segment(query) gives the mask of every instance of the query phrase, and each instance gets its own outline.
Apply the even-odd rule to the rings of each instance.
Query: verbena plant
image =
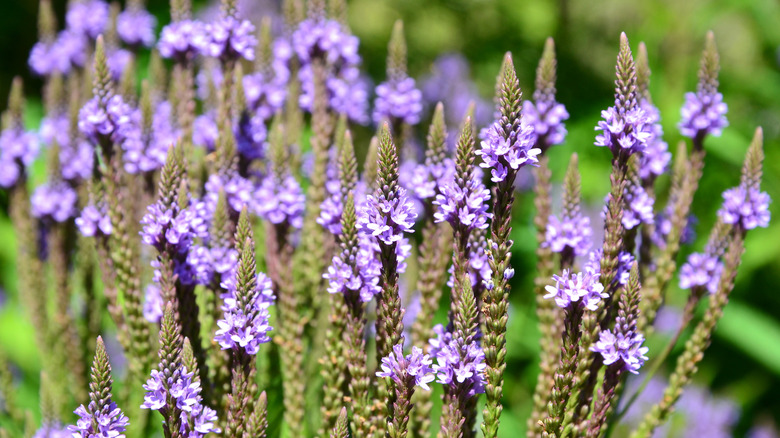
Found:
[[[237,16],[235,1],[223,0],[220,18],[209,25],[192,19],[187,0],[172,0],[172,22],[155,35],[155,19],[135,0],[122,11],[99,0],[71,1],[64,30],[58,32],[49,0],[41,0],[38,42],[30,54],[30,68],[45,79],[45,114],[39,134],[24,129],[22,82],[14,81],[0,136],[0,184],[7,191],[18,242],[19,290],[31,318],[42,359],[40,429],[18,406],[7,361],[2,359],[3,436],[152,436],[195,437],[222,433],[227,437],[304,436],[359,437],[498,436],[502,411],[510,282],[516,271],[530,272],[532,267],[512,264],[510,239],[517,173],[532,168],[538,245],[535,289],[512,293],[535,295],[541,336],[540,366],[527,436],[596,437],[607,436],[640,392],[624,393],[625,378],[651,363],[645,382],[662,366],[688,325],[695,323],[663,394],[630,436],[648,437],[665,422],[703,356],[732,289],[748,231],[769,224],[768,195],[760,191],[763,154],[760,127],[748,149],[739,186],[728,190],[704,251],[692,254],[679,270],[680,286],[690,292],[679,329],[662,352],[650,352],[643,345],[677,268],[677,253],[690,232],[690,207],[703,171],[706,139],[726,127],[726,107],[717,89],[718,57],[713,34],[707,34],[696,92],[687,93],[679,130],[693,146],[681,142],[672,161],[650,93],[647,51],[641,43],[635,61],[625,34],[620,37],[613,106],[602,112],[595,144],[612,150],[611,188],[605,202],[603,242],[595,242],[590,218],[582,212],[577,155],[572,156],[564,179],[561,212],[553,215],[548,149],[565,141],[566,108],[556,101],[556,61],[552,39],[547,42],[539,65],[533,101],[524,101],[511,56],[507,53],[497,80],[495,122],[487,127],[475,126],[473,105],[456,128],[446,128],[443,104],[436,105],[423,154],[411,128],[422,120],[422,94],[406,71],[406,46],[400,21],[390,39],[386,81],[379,85],[370,118],[367,82],[361,75],[357,39],[348,32],[345,1],[284,1],[284,28],[275,36],[269,18],[257,26]],[[119,391],[113,391],[111,368],[103,339],[105,309],[129,364]],[[350,126],[373,121],[379,129],[368,145],[365,165],[359,168]],[[48,150],[47,182],[28,193],[27,171],[42,144]],[[135,55],[153,47],[148,77],[137,87]],[[405,316],[412,294],[402,297],[401,284],[414,284],[419,311],[411,322]],[[436,425],[430,385],[443,386],[440,421]],[[670,192],[657,193],[655,179],[671,169]],[[446,303],[447,325],[431,325],[440,303]],[[282,404],[283,416],[269,416],[269,402]],[[205,78],[196,97],[197,71]]]

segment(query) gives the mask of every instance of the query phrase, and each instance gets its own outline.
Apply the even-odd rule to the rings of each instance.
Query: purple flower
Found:
[[[681,289],[689,289],[697,287],[703,287],[711,294],[716,294],[723,269],[723,265],[717,256],[709,254],[693,253],[689,255],[686,263],[680,268],[680,277],[679,284]]]
[[[157,324],[161,321],[163,314],[163,309],[164,303],[161,294],[160,288],[157,284],[151,283],[146,286],[145,291],[143,309],[143,315],[145,319],[151,323]]]
[[[308,19],[299,23],[292,36],[292,47],[298,57],[304,65],[310,63],[314,57],[320,57],[330,65],[358,65],[361,61],[358,51],[359,42],[358,38],[347,33],[340,23],[334,20],[320,20]]]
[[[329,232],[335,236],[339,236],[342,232],[341,219],[343,211],[343,206],[341,200],[341,195],[337,193],[326,198],[321,205],[320,216],[315,220]]]
[[[87,142],[82,139],[71,141],[71,133],[69,117],[65,113],[42,118],[39,134],[43,143],[50,146],[56,141],[60,149],[60,164],[62,177],[67,181],[87,180],[91,176],[93,161],[93,147]]]
[[[265,120],[257,115],[251,116],[242,116],[237,124],[235,135],[238,151],[242,156],[248,160],[262,160],[265,155],[266,146],[267,130],[265,124]]]
[[[419,123],[422,110],[422,94],[420,90],[416,88],[414,78],[407,77],[397,81],[390,81],[380,84],[376,89],[376,96],[373,118],[374,122],[379,123],[386,119],[393,119],[402,121],[407,124],[412,125]]]
[[[81,1],[71,2],[70,6],[66,14],[66,18],[67,28],[75,33],[84,35],[94,40],[100,35],[104,33],[108,25],[109,17],[109,7],[107,3],[102,0],[85,0]]]
[[[45,421],[44,419],[44,424],[36,431],[32,438],[72,438],[72,433],[65,427],[57,421]]]
[[[348,255],[344,253],[334,256],[332,263],[322,277],[328,280],[328,292],[332,294],[340,293],[345,294],[358,293],[362,302],[369,302],[373,297],[381,292],[379,281],[381,273],[381,263],[378,258],[374,247],[369,237],[361,234],[359,240],[359,247],[355,260],[348,259]],[[401,257],[398,264],[402,263]]]
[[[630,230],[642,223],[651,224],[654,222],[654,214],[653,209],[654,201],[640,185],[631,183],[626,188],[624,194],[624,200],[626,207],[623,212],[622,221],[624,228]]]
[[[685,103],[681,109],[681,121],[678,126],[682,135],[691,138],[702,137],[708,135],[720,136],[723,128],[727,126],[728,122],[725,116],[728,110],[727,104],[723,102],[723,97],[721,93],[711,93],[703,89],[695,93],[691,92],[685,93]]]
[[[122,144],[124,151],[124,170],[131,174],[143,172],[150,172],[161,168],[165,163],[169,149],[177,142],[180,134],[174,127],[171,104],[167,101],[163,101],[156,105],[152,119],[152,124],[149,132],[143,132],[140,128],[128,133],[127,137]]]
[[[632,254],[621,250],[618,257],[618,265],[614,280],[620,285],[625,286],[628,281],[631,267],[635,259]],[[602,248],[597,248],[589,253],[588,260],[584,266],[584,270],[593,273],[600,273],[600,264],[603,252]]]
[[[418,164],[411,160],[404,161],[399,170],[399,181],[402,187],[406,188],[414,197],[421,201],[436,197],[444,185],[454,182],[455,167],[454,163],[450,158],[446,158],[440,163],[430,165],[424,164]],[[481,174],[475,176],[476,179],[481,179]]]
[[[465,344],[459,339],[453,340],[452,333],[446,330],[443,325],[438,324],[432,329],[438,337],[430,339],[430,355],[438,362],[432,367],[437,374],[438,382],[447,385],[454,387],[461,385],[466,388],[469,397],[479,394],[484,393],[484,373],[486,368],[484,352],[476,341]]]
[[[91,141],[95,144],[100,144],[104,140],[120,144],[130,135],[134,135],[140,122],[140,112],[124,102],[120,95],[115,95],[108,98],[105,105],[101,105],[98,97],[94,97],[83,106],[79,112],[78,126],[80,131]]]
[[[110,218],[106,212],[100,210],[94,205],[90,204],[83,209],[80,216],[75,219],[75,223],[82,235],[89,237],[93,237],[98,235],[109,236],[112,232],[112,224]]]
[[[770,218],[770,213],[768,209],[770,198],[766,192],[760,192],[758,188],[751,188],[747,189],[743,184],[739,186],[728,190],[723,193],[724,202],[718,213],[718,215],[724,223],[737,225],[738,223],[744,230],[748,230],[758,227],[767,228]]]
[[[672,225],[671,217],[673,214],[673,204],[669,203],[663,211],[656,215],[655,220],[655,232],[652,237],[653,243],[660,248],[666,247],[666,238],[671,231]],[[690,244],[695,241],[696,237],[695,226],[698,221],[694,214],[689,214],[686,224],[681,233],[680,240],[680,244]]]
[[[381,370],[375,374],[379,377],[385,377],[392,378],[399,386],[410,387],[416,385],[426,390],[430,390],[428,384],[434,380],[433,370],[430,366],[432,362],[427,354],[424,355],[422,349],[415,347],[412,348],[412,353],[404,357],[403,352],[403,348],[401,344],[396,344],[393,348],[392,352],[381,360]]]
[[[256,211],[259,216],[274,224],[278,224],[287,223],[294,228],[301,228],[303,224],[303,216],[305,204],[305,197],[300,186],[294,176],[288,175],[282,181],[278,181],[274,176],[269,176],[264,179],[255,196],[256,207]]]
[[[253,110],[256,116],[263,120],[268,120],[272,118],[274,114],[283,107],[287,96],[286,86],[286,80],[289,75],[286,66],[282,65],[285,71],[282,73],[276,73],[273,78],[269,78],[262,72],[258,72],[248,75],[243,78],[243,86],[248,106]]]
[[[568,119],[569,115],[565,108],[562,104],[552,101],[539,100],[535,103],[531,101],[524,101],[522,107],[523,121],[534,129],[532,136],[534,144],[545,147],[563,143],[567,133],[563,121]]]
[[[34,217],[43,220],[49,220],[60,223],[64,222],[76,215],[77,194],[74,189],[66,183],[62,182],[56,182],[54,183],[46,183],[36,188],[31,197],[31,212]]]
[[[638,374],[638,371],[648,358],[644,355],[648,352],[648,347],[641,347],[644,340],[643,335],[638,333],[623,333],[621,329],[621,325],[617,325],[614,333],[610,330],[603,330],[600,334],[599,340],[589,350],[602,354],[604,365],[609,365],[621,361],[624,369],[634,374]]]
[[[86,63],[87,42],[87,38],[83,35],[67,29],[58,34],[56,40],[48,42],[40,41],[34,45],[29,57],[28,63],[34,73],[40,76],[46,76],[55,73],[68,74],[73,67],[81,67]]]
[[[604,293],[604,286],[598,281],[600,273],[586,269],[584,272],[574,273],[566,268],[561,275],[553,275],[553,279],[556,283],[555,286],[549,285],[545,287],[547,294],[543,297],[546,299],[553,298],[558,306],[562,308],[568,308],[573,303],[579,302],[586,309],[594,311],[598,309],[598,304],[602,298],[607,298],[608,294]]]
[[[387,200],[382,193],[367,196],[365,204],[361,207],[358,217],[358,229],[363,232],[376,238],[388,246],[403,239],[403,233],[413,232],[414,220],[417,216],[413,204],[403,188],[397,188],[397,197]]]
[[[461,54],[446,54],[437,58],[432,67],[432,74],[421,81],[421,86],[423,97],[427,104],[432,105],[443,101],[447,123],[453,125],[458,125],[472,101],[476,104],[475,117],[474,121],[479,127],[490,123],[492,115],[492,105],[481,97],[475,83],[471,81],[468,61]],[[454,142],[457,136],[452,134],[449,138]]]
[[[186,366],[172,371],[172,375],[166,379],[162,371],[152,370],[150,379],[142,387],[147,391],[141,408],[162,411],[166,411],[169,396],[175,404],[177,409],[181,411],[181,426],[180,431],[183,437],[200,438],[209,433],[220,433],[221,431],[215,424],[217,420],[216,412],[212,409],[203,405],[200,393],[202,389],[199,381],[193,379],[194,372],[188,372]]]
[[[146,10],[140,9],[125,10],[117,16],[117,32],[124,43],[133,47],[140,47],[138,46],[150,47],[154,44],[155,38],[155,29],[157,22],[156,18]]]
[[[463,188],[453,180],[441,187],[441,192],[432,203],[438,207],[434,214],[435,222],[448,222],[455,228],[463,228],[467,230],[486,229],[489,225],[487,220],[493,216],[488,211],[490,196],[490,191],[485,188],[481,180],[473,176],[466,182]]]
[[[23,130],[19,127],[12,127],[4,130],[0,136],[0,187],[9,188],[17,183],[23,169],[31,165],[39,151],[39,145],[38,140],[34,134]]]
[[[209,212],[208,217],[200,216],[210,221],[217,203],[219,191],[220,189],[224,190],[230,209],[236,213],[240,213],[245,206],[251,211],[256,210],[255,203],[255,189],[252,182],[236,174],[225,181],[225,177],[214,174],[209,177],[205,185],[205,190],[206,194],[204,198],[205,206],[205,211]]]
[[[205,31],[207,38],[205,52],[210,56],[222,59],[236,59],[243,58],[250,61],[254,60],[254,49],[257,44],[257,40],[255,36],[255,28],[249,20],[239,20],[230,16],[219,19],[214,23],[207,25]]]
[[[167,25],[163,28],[157,45],[160,55],[164,58],[175,58],[181,61],[188,60],[206,50],[206,46],[209,38],[206,32],[206,27],[202,22],[191,20],[181,20]]]
[[[596,130],[602,130],[601,134],[597,135],[595,146],[609,147],[615,157],[624,153],[629,156],[635,153],[645,151],[648,142],[652,137],[651,131],[652,127],[650,118],[640,105],[621,114],[614,106],[602,112],[603,121],[599,121]]]
[[[234,279],[223,282],[222,287],[226,289],[227,293],[223,295],[224,303],[222,307],[224,318],[217,321],[218,329],[215,334],[215,340],[223,350],[228,349],[243,349],[247,354],[254,355],[259,351],[260,344],[269,342],[270,338],[267,333],[273,328],[269,325],[269,313],[268,308],[273,302],[273,292],[271,280],[262,273],[257,273],[257,284],[248,308],[240,308],[236,299],[236,283]]]
[[[119,49],[107,50],[107,63],[110,75],[114,81],[119,82],[128,64],[133,58],[133,54],[126,49],[118,48]]]
[[[663,133],[663,129],[660,122],[660,114],[657,108],[644,99],[640,103],[648,118],[651,136],[646,143],[646,147],[640,156],[639,175],[644,181],[658,176],[662,174],[666,171],[671,160],[671,154],[668,150],[668,144],[662,140]]]
[[[204,114],[196,117],[193,127],[193,144],[204,147],[210,152],[215,150],[216,143],[219,133],[219,129],[212,114]]]
[[[591,245],[592,231],[589,218],[578,213],[575,217],[570,218],[565,216],[560,221],[555,215],[551,215],[548,219],[545,242],[541,243],[543,247],[549,247],[552,252],[559,253],[566,251],[572,251],[574,255],[579,256],[585,255],[588,251]]]
[[[201,237],[207,235],[207,227],[203,220],[197,215],[193,209],[187,208],[179,211],[177,207],[167,208],[158,201],[148,207],[147,212],[142,219],[143,230],[140,232],[143,242],[156,248],[161,252],[170,250],[177,254],[183,255],[187,253],[196,237]]]
[[[500,182],[506,180],[510,167],[514,174],[521,166],[534,165],[538,163],[537,155],[541,153],[541,149],[534,147],[534,132],[532,127],[522,123],[518,132],[512,132],[507,139],[504,135],[504,131],[499,122],[495,122],[486,132],[485,138],[481,143],[481,149],[476,151],[476,154],[481,156],[483,161],[479,167],[491,169],[492,182]]]
[[[128,419],[112,400],[102,411],[94,413],[90,412],[83,404],[73,412],[80,417],[75,426],[69,426],[68,428],[72,433],[72,437],[93,438],[100,437],[123,438],[125,437],[124,433],[129,423]],[[94,429],[93,422],[97,425],[97,430]],[[93,404],[90,402],[90,409]]]

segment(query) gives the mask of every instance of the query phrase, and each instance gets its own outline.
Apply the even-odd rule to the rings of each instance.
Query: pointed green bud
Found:
[[[336,123],[335,129],[333,133],[333,137],[336,150],[341,150],[344,140],[344,135],[348,128],[348,121],[346,113],[341,113],[338,117]]]
[[[45,88],[44,92],[45,108],[49,114],[59,112],[65,104],[65,86],[63,77],[60,73],[56,72],[50,76]]]
[[[504,138],[510,138],[511,133],[519,128],[521,114],[522,106],[522,93],[513,63],[511,53],[507,52],[505,56],[501,74],[500,73],[501,82],[499,96],[499,108],[501,115],[500,123],[504,131]]]
[[[56,15],[52,6],[51,0],[40,0],[38,14],[38,34],[40,41],[47,43],[51,43],[55,41],[57,34],[57,26]]]
[[[338,21],[343,27],[348,27],[348,15],[347,0],[328,0],[328,16],[332,19]]]
[[[268,138],[270,157],[270,162],[272,166],[272,172],[280,181],[287,174],[288,168],[288,157],[287,148],[285,142],[285,136],[284,127],[282,124],[282,118],[281,113],[277,113],[272,120]]]
[[[347,411],[346,407],[342,407],[334,428],[331,432],[330,435],[331,438],[349,438],[349,432],[347,418]]]
[[[161,322],[161,327],[159,335],[159,341],[160,347],[158,352],[158,356],[160,363],[160,371],[165,373],[172,374],[174,370],[178,368],[179,364],[179,360],[183,346],[183,340],[181,336],[181,329],[177,321],[177,317],[172,303],[169,300],[165,305]]]
[[[708,31],[705,40],[705,46],[702,55],[700,68],[698,76],[699,76],[698,91],[708,94],[716,94],[718,87],[718,74],[720,69],[719,56],[713,31]]]
[[[98,336],[96,344],[96,350],[91,370],[90,389],[90,399],[94,407],[94,412],[100,412],[109,406],[111,399],[112,380],[111,373],[111,368],[109,360],[102,337]],[[93,417],[93,430],[100,430],[95,423],[97,419]]]
[[[236,276],[236,303],[238,308],[246,310],[250,309],[252,300],[254,296],[257,283],[256,274],[257,276],[254,243],[251,229],[248,225],[247,213],[245,208],[240,215],[244,218],[244,226],[240,218],[239,221],[237,236],[237,249],[239,252],[238,266]],[[245,234],[245,239],[240,241],[238,238]],[[239,242],[242,242],[240,246]]]
[[[555,99],[556,87],[555,89],[557,63],[556,58],[554,41],[550,36],[545,43],[544,49],[537,68],[536,75],[536,81],[535,85],[536,89],[534,93],[534,100],[539,101],[552,101]]]
[[[223,17],[236,17],[238,13],[238,9],[237,0],[221,0],[221,7],[220,7]]]
[[[107,63],[106,53],[104,40],[102,35],[97,37],[94,57],[93,70],[93,94],[99,98],[99,105],[104,106],[108,97],[112,92],[112,87],[111,78]]]
[[[182,149],[179,145],[169,151],[164,165],[161,171],[160,180],[158,184],[158,196],[160,201],[165,208],[172,208],[178,204],[178,194],[181,183],[184,178],[183,157]]]
[[[403,20],[397,20],[394,25],[388,47],[387,70],[387,77],[389,81],[397,82],[403,79],[407,76],[407,48],[404,33]]]
[[[347,195],[344,202],[341,221],[342,231],[341,241],[343,245],[344,249],[349,249],[356,248],[358,244],[358,237],[356,225],[357,221],[355,204],[354,199],[354,192],[350,191]]]
[[[48,154],[48,174],[53,181],[60,180],[61,176],[60,146],[56,139],[56,136],[52,136],[52,140]]]
[[[304,20],[305,16],[305,9],[303,0],[282,0],[282,9],[286,27],[290,33],[292,32],[300,22]]]
[[[182,347],[180,359],[181,364],[186,368],[188,372],[193,372],[193,382],[200,382],[199,374],[198,365],[194,355],[191,343],[188,337],[184,337]]]
[[[267,79],[273,72],[272,68],[273,56],[272,44],[273,42],[272,29],[271,24],[272,24],[270,16],[263,16],[258,31],[258,41],[255,65],[256,70],[262,73]]]
[[[247,105],[245,92],[243,84],[244,73],[242,64],[238,63],[234,71],[234,75],[235,79],[234,84],[234,95],[232,100],[233,118],[237,119],[247,111]]]
[[[425,162],[426,166],[432,166],[442,163],[446,157],[447,153],[446,143],[447,131],[445,120],[444,108],[443,103],[439,102],[435,107],[431,123],[427,137],[427,146]]]
[[[69,132],[72,143],[76,141],[79,134],[78,126],[79,114],[83,102],[82,95],[82,85],[77,74],[68,76],[67,89],[69,91],[68,102]],[[85,76],[88,69],[84,69]]]
[[[307,7],[307,14],[308,18],[318,20],[323,20],[326,16],[326,7],[325,0],[309,0]]]
[[[581,178],[578,167],[578,157],[577,153],[573,153],[570,160],[565,176],[564,181],[563,208],[563,216],[567,218],[572,218],[577,216],[580,210],[581,198]]]
[[[50,424],[59,421],[59,406],[57,406],[57,398],[53,393],[53,392],[57,386],[47,372],[41,370],[40,377],[40,385],[39,394],[41,415],[43,424]]]
[[[473,133],[473,124],[470,116],[465,117],[456,149],[456,181],[459,186],[465,187],[466,183],[472,176],[474,169],[474,149],[475,141]]]
[[[684,141],[679,141],[676,152],[674,157],[675,159],[673,166],[673,181],[683,181],[687,174],[689,170],[689,166],[687,146]]]
[[[212,240],[211,244],[213,248],[227,248],[230,246],[233,236],[232,225],[230,219],[230,215],[228,207],[226,195],[223,188],[220,188],[219,191],[210,233]]]
[[[105,41],[108,47],[114,48],[118,47],[120,43],[119,38],[117,27],[118,16],[121,11],[121,5],[115,1],[110,3],[109,10],[109,18],[108,25],[104,33]]]
[[[637,103],[636,98],[637,84],[636,69],[632,54],[626,34],[623,32],[620,37],[620,44],[619,53],[617,59],[616,72],[617,78],[615,82],[616,86],[615,95],[615,102],[618,112],[624,113],[634,108]]]
[[[389,124],[385,122],[380,130],[379,137],[378,162],[378,166],[377,185],[387,199],[392,199],[398,187],[398,173],[399,169],[398,154],[390,129]]]
[[[235,247],[240,256],[244,251],[244,247],[248,242],[253,241],[253,231],[251,223],[249,219],[249,214],[247,209],[245,206],[240,213],[237,225],[235,240]],[[252,252],[255,250],[252,247]]]
[[[649,67],[649,60],[646,46],[644,42],[640,42],[638,48],[636,63],[637,91],[639,97],[650,102],[649,84],[651,71]]]
[[[25,103],[24,97],[23,82],[21,77],[17,76],[13,80],[9,94],[8,107],[7,112],[8,118],[8,122],[4,122],[7,128],[14,127],[23,127],[23,115]]]
[[[161,56],[157,50],[153,50],[151,53],[149,63],[149,76],[152,86],[152,90],[157,97],[163,96],[167,85],[167,70]]]
[[[140,104],[141,116],[141,124],[143,132],[147,134],[151,133],[153,121],[154,113],[152,101],[152,91],[148,79],[143,79],[141,86]]]
[[[758,190],[762,179],[762,164],[764,159],[763,142],[763,131],[761,127],[757,127],[755,131],[753,139],[747,151],[742,171],[741,183],[747,187]]]

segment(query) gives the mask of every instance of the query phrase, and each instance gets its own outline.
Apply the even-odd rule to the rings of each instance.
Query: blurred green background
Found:
[[[774,200],[780,199],[780,70],[780,2],[769,0],[654,0],[650,1],[528,0],[463,0],[441,1],[398,0],[354,0],[350,3],[350,27],[360,39],[365,69],[375,81],[383,80],[387,42],[394,20],[404,19],[409,49],[409,72],[417,78],[428,74],[437,55],[459,51],[471,62],[471,73],[483,97],[490,100],[503,53],[511,50],[527,98],[532,92],[536,65],[546,36],[555,37],[558,59],[558,98],[570,112],[567,142],[550,150],[554,181],[560,181],[571,152],[579,152],[585,200],[597,210],[608,189],[609,151],[592,145],[601,111],[612,104],[612,85],[619,32],[626,31],[634,51],[641,40],[647,44],[652,72],[650,89],[655,103],[661,111],[666,138],[672,151],[682,138],[676,128],[684,93],[695,89],[698,61],[706,30],[715,32],[721,58],[721,90],[729,107],[729,126],[720,138],[708,138],[705,174],[692,208],[698,219],[696,243],[683,249],[680,260],[692,250],[701,250],[725,189],[738,184],[741,160],[757,125],[764,128],[766,158],[763,187]],[[769,228],[753,230],[747,237],[747,250],[732,297],[696,378],[696,383],[736,402],[742,412],[733,434],[742,436],[757,423],[780,422],[780,248],[780,224],[776,219]],[[513,263],[518,274],[511,299],[505,413],[502,419],[504,437],[518,436],[524,430],[537,369],[538,338],[531,290],[535,245],[530,194],[522,194],[515,224],[515,252]],[[36,39],[37,2],[32,0],[5,0],[0,3],[0,101],[5,102],[12,76],[22,74],[32,107],[30,122],[35,125],[41,82],[30,76],[26,58]],[[0,283],[9,293],[0,311],[0,345],[25,374],[36,368],[38,359],[30,329],[14,295],[13,236],[6,216],[0,223]],[[37,380],[29,378],[20,390],[22,401],[34,406]],[[148,5],[163,23],[168,22],[167,1],[149,0]],[[667,298],[672,305],[680,305],[687,298],[676,286],[676,278]],[[650,343],[651,355],[662,348],[663,336]],[[61,24],[66,1],[54,0]],[[769,206],[775,219],[778,215],[778,202]],[[658,181],[662,192],[668,185],[668,177]],[[196,9],[206,2],[195,1]]]

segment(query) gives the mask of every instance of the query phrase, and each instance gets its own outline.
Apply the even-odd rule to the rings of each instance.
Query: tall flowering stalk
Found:
[[[431,361],[428,355],[423,354],[421,348],[413,347],[411,354],[404,356],[402,344],[396,344],[389,355],[382,358],[381,370],[376,373],[377,377],[382,377],[392,380],[395,392],[392,409],[387,421],[387,437],[394,438],[406,438],[408,431],[409,415],[413,406],[411,400],[416,385],[426,390],[430,390],[428,385],[434,378],[430,365]]]
[[[491,169],[491,180],[495,183],[493,205],[493,217],[487,251],[492,277],[488,282],[482,309],[485,319],[484,347],[487,379],[486,390],[487,402],[483,415],[482,431],[485,437],[491,438],[497,435],[502,408],[503,375],[506,364],[506,330],[510,273],[514,272],[509,265],[512,242],[509,238],[511,230],[511,214],[514,201],[514,180],[520,167],[538,163],[537,155],[542,151],[534,146],[531,127],[521,124],[522,95],[510,54],[506,54],[502,68],[498,97],[500,118],[489,130],[477,153],[484,160],[479,166]]]

